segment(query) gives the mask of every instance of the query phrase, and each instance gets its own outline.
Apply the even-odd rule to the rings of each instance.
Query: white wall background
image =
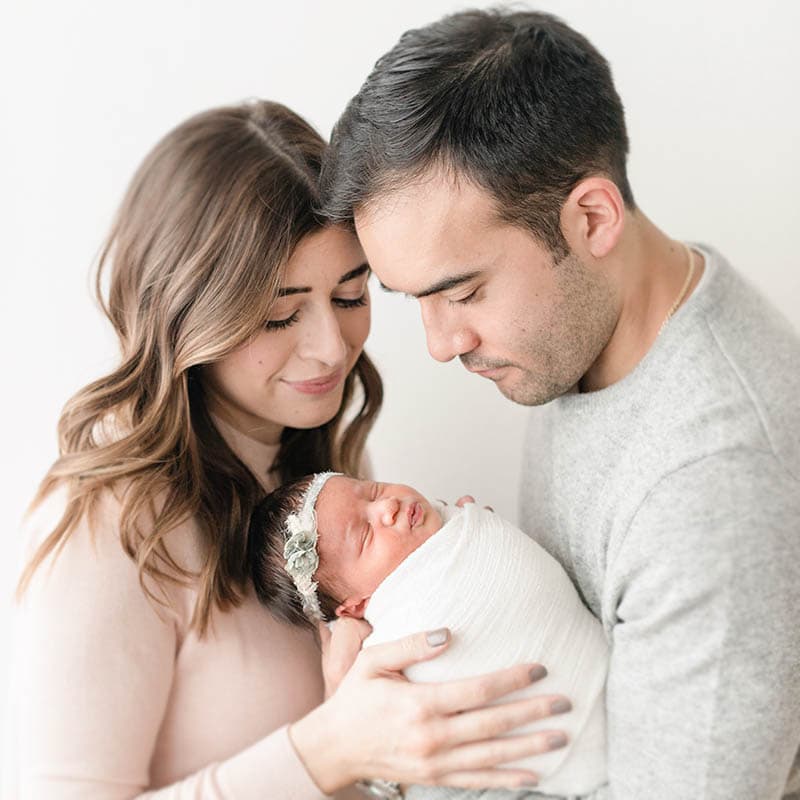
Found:
[[[7,641],[18,522],[38,481],[55,455],[55,424],[65,398],[112,365],[116,349],[89,292],[89,269],[128,179],[144,154],[168,128],[198,110],[255,96],[279,100],[296,109],[326,134],[375,61],[404,30],[470,4],[448,0],[247,2],[140,0],[136,3],[6,0],[0,13],[0,174],[2,377],[3,442],[0,511],[0,641]],[[591,38],[610,60],[626,108],[632,145],[630,173],[638,204],[672,236],[715,243],[800,327],[800,278],[797,255],[800,113],[798,109],[800,4],[785,0],[672,0],[668,3],[627,0],[542,0],[536,7],[556,13]],[[458,364],[438,365],[428,357],[415,303],[374,291],[374,328],[368,347],[383,371],[387,393],[386,406],[370,443],[377,474],[407,481],[438,497],[470,491],[513,518],[518,470],[518,444],[526,411],[505,401],[490,384],[466,373]],[[8,659],[0,653],[0,683]]]

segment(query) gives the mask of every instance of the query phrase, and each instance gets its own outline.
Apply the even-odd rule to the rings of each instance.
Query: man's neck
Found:
[[[580,381],[579,387],[582,392],[596,391],[605,388],[622,379],[636,367],[654,344],[676,301],[680,299],[678,307],[686,302],[699,281],[704,267],[702,254],[691,250],[694,270],[690,282],[686,284],[690,268],[688,251],[681,242],[670,239],[640,212],[635,212],[630,218],[628,226],[615,251],[616,264],[614,277],[620,292],[621,304],[616,326],[605,348]]]

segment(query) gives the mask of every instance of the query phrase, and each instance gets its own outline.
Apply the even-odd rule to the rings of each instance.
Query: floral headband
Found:
[[[285,563],[284,569],[291,577],[301,599],[304,613],[312,619],[321,620],[322,615],[317,594],[318,583],[313,581],[313,576],[319,565],[319,558],[316,546],[318,537],[315,505],[321,491],[328,479],[343,474],[336,472],[324,472],[315,475],[303,498],[300,510],[288,515],[286,521],[284,552]]]

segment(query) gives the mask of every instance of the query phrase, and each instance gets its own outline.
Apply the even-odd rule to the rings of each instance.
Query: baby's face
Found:
[[[319,536],[317,544],[321,565],[316,575],[317,580],[332,594],[344,598],[338,613],[362,617],[366,602],[380,583],[411,553],[442,527],[442,519],[425,498],[411,487],[335,476],[327,481],[316,503],[317,527]]]

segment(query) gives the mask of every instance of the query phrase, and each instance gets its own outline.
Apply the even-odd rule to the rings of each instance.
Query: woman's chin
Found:
[[[303,398],[295,407],[290,419],[286,423],[288,427],[299,429],[308,429],[318,427],[331,421],[339,411],[342,401],[342,390],[338,389],[326,395],[315,395]]]

